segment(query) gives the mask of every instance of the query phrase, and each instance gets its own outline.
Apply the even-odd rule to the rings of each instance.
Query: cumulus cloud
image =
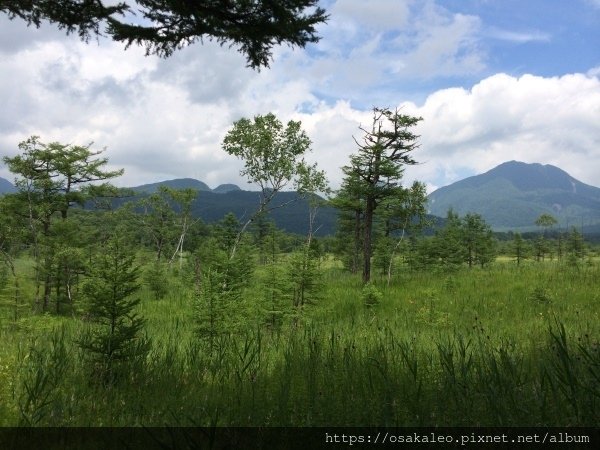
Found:
[[[600,124],[597,119],[600,115],[600,79],[582,74],[575,74],[549,78],[527,75],[518,78],[503,74],[498,74],[482,80],[469,90],[458,88],[441,90],[429,96],[423,105],[404,104],[404,109],[425,119],[418,128],[422,138],[422,158],[428,162],[420,171],[426,177],[445,184],[455,181],[466,174],[482,173],[507,160],[515,160],[556,165],[568,171],[572,176],[591,184],[598,184],[597,175],[600,171]]]
[[[480,73],[485,67],[486,54],[479,46],[480,21],[476,16],[453,13],[431,1],[391,0],[378,1],[338,0],[330,9],[331,18],[327,26],[321,28],[322,41],[307,52],[296,52],[290,59],[291,64],[272,67],[274,71],[283,71],[287,74],[309,80],[314,92],[321,98],[334,103],[339,98],[350,100],[355,106],[366,107],[382,103],[389,104],[396,99],[390,99],[390,85],[396,90],[407,83],[417,83],[437,77],[448,78],[460,75]]]
[[[179,177],[194,177],[214,186],[228,181],[245,185],[239,174],[241,163],[220,150],[222,139],[235,120],[273,111],[283,120],[301,120],[313,142],[314,153],[308,158],[325,168],[335,189],[342,180],[341,168],[356,149],[352,136],[360,137],[359,124],[370,125],[370,106],[401,106],[404,112],[424,117],[419,129],[421,147],[414,156],[422,163],[406,170],[407,183],[417,178],[426,182],[431,189],[486,170],[510,159],[556,164],[584,182],[599,184],[595,178],[600,171],[600,84],[597,67],[586,73],[555,77],[492,75],[466,87],[435,89],[420,102],[402,103],[406,80],[448,77],[462,73],[477,73],[485,67],[486,55],[479,47],[480,20],[475,16],[451,13],[432,2],[401,1],[377,2],[378,8],[366,1],[341,0],[331,6],[331,21],[323,30],[322,42],[303,51],[277,48],[271,69],[257,72],[246,69],[243,55],[209,42],[188,47],[166,60],[143,56],[143,49],[133,47],[125,52],[120,44],[105,41],[89,45],[53,32],[31,30],[11,24],[17,40],[0,45],[0,99],[0,156],[17,154],[17,143],[34,134],[43,140],[82,144],[94,141],[97,148],[106,147],[112,167],[125,167],[126,175],[116,183],[128,186]],[[11,179],[11,174],[0,164],[0,176]]]

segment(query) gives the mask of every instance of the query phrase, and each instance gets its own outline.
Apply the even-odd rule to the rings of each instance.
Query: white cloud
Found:
[[[465,172],[475,174],[488,170],[505,161],[516,160],[556,165],[569,172],[572,176],[590,184],[598,184],[597,175],[600,170],[600,80],[581,74],[575,74],[549,78],[527,75],[517,78],[503,74],[498,74],[481,81],[470,90],[460,89],[448,89],[439,91],[429,96],[423,105],[405,104],[405,110],[425,118],[419,128],[422,138],[422,159],[429,162],[416,170],[426,176],[439,175],[432,180],[446,184],[463,177]]]
[[[112,166],[127,169],[119,185],[132,185],[178,177],[195,177],[213,186],[226,182],[245,183],[237,174],[242,164],[221,151],[221,141],[234,120],[274,111],[282,120],[301,119],[313,142],[314,153],[310,158],[325,168],[335,188],[342,180],[341,168],[356,149],[352,135],[359,136],[358,124],[370,124],[370,105],[394,106],[406,98],[402,91],[405,81],[478,73],[485,68],[486,55],[479,47],[480,20],[475,16],[451,13],[432,2],[397,1],[379,2],[380,10],[357,0],[340,0],[331,8],[332,20],[323,30],[323,41],[305,51],[277,48],[271,68],[258,73],[245,68],[245,59],[235,51],[209,42],[182,50],[166,60],[143,56],[143,49],[133,47],[124,52],[119,43],[87,44],[49,32],[32,36],[10,25],[18,41],[0,47],[0,97],[4,105],[0,110],[0,156],[17,153],[17,143],[36,133],[46,142],[95,143],[98,148],[106,147]],[[552,78],[525,75],[520,78],[499,74],[485,78],[468,90],[462,87],[434,91],[420,104],[404,103],[404,112],[425,117],[419,128],[422,145],[414,157],[424,163],[406,170],[407,183],[416,178],[427,182],[430,189],[485,170],[510,159],[555,164],[587,183],[596,184],[600,168],[600,85],[598,67],[588,72]],[[4,167],[0,167],[0,177],[13,178]]]
[[[478,37],[481,26],[478,17],[464,14],[454,14],[430,1],[378,1],[338,0],[331,8],[331,18],[328,24],[321,29],[322,40],[307,53],[298,51],[291,59],[291,64],[278,67],[274,65],[273,70],[309,80],[314,91],[322,98],[347,99],[356,104],[367,107],[373,104],[396,102],[389,98],[390,85],[401,86],[409,82],[419,82],[437,77],[453,77],[460,75],[480,73],[485,67],[486,54],[478,45]]]
[[[480,26],[479,19],[473,16],[459,14],[449,15],[445,14],[436,7],[427,8],[418,24],[417,45],[402,58],[402,68],[397,72],[401,74],[429,78],[479,72],[485,67],[484,56],[477,46],[477,40],[476,36]]]
[[[382,30],[399,29],[405,27],[408,22],[410,14],[410,4],[415,2],[408,0],[342,0],[335,3],[331,9],[330,14],[336,20],[347,23],[355,23],[359,22],[363,26],[381,31]]]
[[[600,66],[598,66],[588,70],[586,74],[590,77],[600,77]]]
[[[548,33],[536,31],[521,32],[497,29],[491,29],[486,32],[486,35],[492,38],[517,43],[540,42],[549,42],[552,36]]]

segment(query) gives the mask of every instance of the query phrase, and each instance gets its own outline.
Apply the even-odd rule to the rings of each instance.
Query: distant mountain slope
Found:
[[[223,193],[207,192],[200,192],[192,208],[194,216],[200,217],[207,222],[215,222],[221,220],[227,213],[232,212],[242,222],[248,219],[257,209],[259,205],[259,192],[236,190]],[[287,206],[273,210],[270,214],[277,227],[291,233],[304,234],[308,233],[308,204],[306,200],[298,197],[297,192],[281,192],[275,196],[272,202],[272,206],[294,201]],[[324,206],[319,209],[315,222],[315,228],[320,228],[317,234],[321,235],[334,234],[337,215],[335,208]]]
[[[219,221],[228,213],[232,212],[241,221],[247,220],[257,209],[259,205],[259,193],[252,191],[243,191],[235,184],[223,184],[212,190],[204,183],[194,179],[186,178],[165,181],[129,188],[136,193],[136,196],[117,202],[134,201],[154,192],[162,185],[177,189],[192,188],[199,191],[198,195],[192,206],[192,213],[194,217],[202,218],[205,222],[212,223]],[[289,202],[296,199],[287,206],[273,210],[271,216],[277,227],[291,233],[304,234],[308,233],[308,203],[295,192],[281,192],[272,200],[272,206]],[[324,206],[319,209],[314,229],[319,228],[317,235],[326,235],[335,233],[336,211],[333,207]]]
[[[237,185],[233,184],[221,184],[212,190],[212,192],[217,193],[225,193],[233,191],[239,191],[241,190]]]
[[[502,164],[483,174],[467,178],[437,190],[429,195],[429,213],[444,217],[450,207],[461,215],[471,212],[481,214],[490,225],[497,230],[535,228],[534,222],[543,213],[552,214],[559,222],[560,226],[600,223],[600,188],[588,185],[577,180],[564,171],[552,165],[530,164],[514,161],[510,161]]]
[[[16,192],[16,188],[15,187],[12,183],[5,179],[0,177],[0,194],[12,193]]]
[[[175,189],[184,189],[189,188],[194,189],[200,191],[211,191],[210,187],[203,182],[195,179],[189,178],[184,178],[180,179],[176,179],[170,180],[133,187],[131,189],[136,192],[154,193],[158,190],[159,186],[164,186]]]

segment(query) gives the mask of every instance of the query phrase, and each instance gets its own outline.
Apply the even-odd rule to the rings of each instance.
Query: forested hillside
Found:
[[[451,208],[460,214],[475,213],[482,215],[495,230],[531,231],[535,226],[535,221],[541,214],[550,214],[557,218],[557,227],[568,228],[572,226],[592,226],[600,223],[600,188],[588,185],[577,180],[564,171],[552,165],[532,164],[511,161],[502,164],[483,174],[467,178],[439,189],[429,195],[428,209],[432,214],[442,216]]]
[[[260,193],[256,191],[244,191],[233,185],[222,185],[212,190],[205,184],[196,180],[188,179],[179,179],[130,188],[137,194],[130,198],[125,198],[114,202],[115,207],[120,206],[128,202],[140,200],[147,193],[154,193],[162,186],[178,189],[187,188],[199,192],[191,205],[192,217],[199,218],[208,223],[215,223],[223,219],[228,213],[232,213],[241,221],[249,217],[260,204]],[[277,193],[274,197],[274,202],[286,205],[270,212],[267,217],[273,221],[278,228],[287,232],[304,235],[308,232],[309,224],[309,204],[307,199],[295,192],[286,191]],[[336,213],[334,209],[328,205],[325,199],[319,198],[319,206],[315,220],[315,234],[320,236],[333,235],[335,231]]]

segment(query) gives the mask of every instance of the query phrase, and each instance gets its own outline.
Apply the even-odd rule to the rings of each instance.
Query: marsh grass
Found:
[[[212,352],[195,334],[193,293],[185,279],[172,274],[169,293],[157,301],[150,291],[142,291],[138,313],[146,319],[146,332],[154,344],[146,360],[130,366],[127,376],[111,388],[103,388],[90,381],[75,343],[85,325],[80,318],[31,315],[20,319],[16,327],[0,327],[3,345],[0,349],[0,425],[131,426],[193,425],[200,426],[467,426],[490,425],[596,426],[600,417],[599,266],[571,269],[551,263],[522,265],[518,270],[511,264],[498,264],[492,269],[461,270],[449,274],[400,272],[388,287],[386,280],[374,280],[374,287],[382,294],[375,306],[365,307],[360,281],[332,265],[323,270],[323,299],[307,307],[276,330],[268,330],[253,307],[260,296],[260,284],[246,290],[237,310],[244,311],[244,319],[232,333],[221,334]],[[541,286],[551,301],[540,301],[531,295]],[[35,381],[46,373],[46,383]]]

